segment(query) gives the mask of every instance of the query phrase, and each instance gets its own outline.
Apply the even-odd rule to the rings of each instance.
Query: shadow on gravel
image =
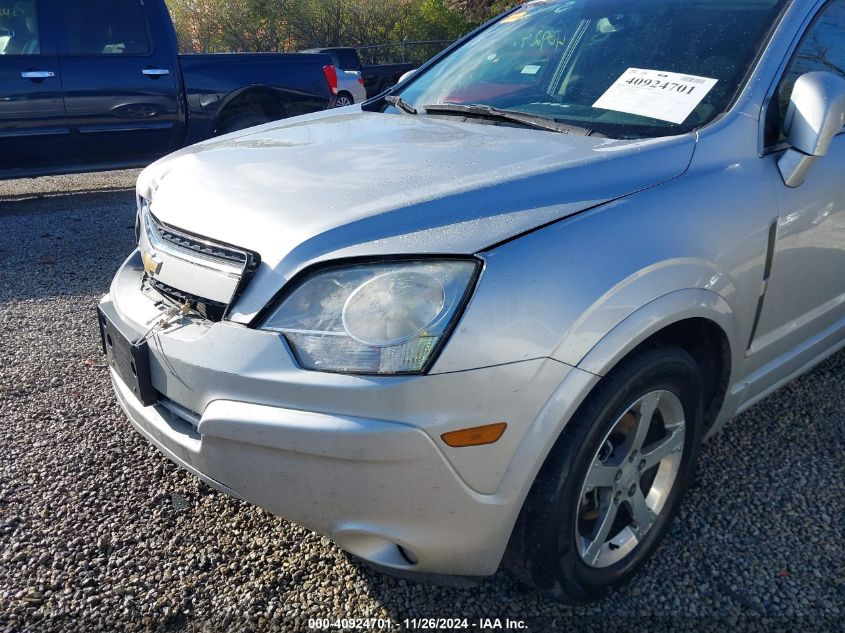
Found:
[[[134,188],[90,189],[78,190],[61,193],[27,193],[4,195],[0,194],[0,215],[10,215],[26,213],[50,213],[70,208],[103,207],[125,204],[134,200]]]
[[[134,247],[134,222],[135,212],[134,189],[109,188],[65,193],[23,193],[0,197],[0,291],[0,300],[46,299],[61,296],[105,293],[116,270]]]

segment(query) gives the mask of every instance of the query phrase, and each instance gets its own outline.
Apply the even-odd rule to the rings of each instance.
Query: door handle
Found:
[[[142,73],[147,76],[155,77],[166,76],[170,74],[170,70],[166,69],[159,69],[151,68],[142,70]]]
[[[51,71],[25,71],[21,73],[21,77],[25,79],[42,79],[51,78],[55,77],[55,73]]]

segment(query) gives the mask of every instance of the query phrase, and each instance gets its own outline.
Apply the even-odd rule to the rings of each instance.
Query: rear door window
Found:
[[[141,0],[110,0],[106,2],[99,0],[75,0],[71,2],[65,1],[61,3],[69,53],[73,55],[142,55],[150,52],[149,36]]]
[[[38,16],[38,3],[34,0],[0,0],[0,55],[37,55],[42,53],[40,26]]]

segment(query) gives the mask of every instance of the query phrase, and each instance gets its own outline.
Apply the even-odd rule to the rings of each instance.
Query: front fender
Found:
[[[689,288],[668,293],[650,302],[634,312],[611,330],[589,351],[577,365],[578,368],[599,376],[605,375],[636,347],[653,335],[674,324],[687,319],[700,318],[713,322],[721,328],[731,343],[740,340],[741,330],[740,325],[732,308],[722,296],[710,290],[698,288]],[[731,344],[732,369],[738,365],[742,356],[742,346]]]
[[[555,441],[572,416],[605,374],[618,364],[627,354],[652,335],[673,324],[691,318],[702,318],[712,321],[724,331],[729,341],[733,341],[741,330],[738,319],[726,300],[719,293],[699,288],[687,288],[665,294],[636,310],[602,337],[600,341],[585,355],[575,370],[568,373],[563,381],[550,396],[533,422],[530,432],[525,434],[500,485],[499,494],[522,498]],[[736,368],[745,349],[732,344],[732,365]]]
[[[766,225],[745,229],[740,224],[733,233],[703,214],[667,216],[665,204],[632,207],[631,201],[619,201],[574,217],[482,254],[486,265],[475,294],[451,340],[433,371],[446,372],[546,357],[599,374],[607,368],[597,361],[582,365],[585,358],[620,325],[643,320],[629,344],[616,343],[617,348],[605,355],[617,359],[639,341],[635,336],[693,315],[711,318],[722,326],[737,353],[745,352],[741,341],[747,342],[760,291],[766,244]]]
[[[628,276],[593,303],[568,327],[552,355],[553,359],[602,375],[644,339],[669,325],[688,318],[701,317],[713,320],[725,330],[729,340],[734,343],[740,335],[739,326],[730,303],[736,296],[736,289],[730,277],[705,260],[676,259],[657,263]],[[604,364],[605,357],[611,357],[610,364]],[[613,352],[608,346],[617,345]]]

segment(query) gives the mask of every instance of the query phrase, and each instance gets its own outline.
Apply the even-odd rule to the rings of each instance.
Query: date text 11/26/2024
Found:
[[[463,630],[488,631],[510,630],[515,631],[528,631],[528,626],[525,620],[505,618],[480,618],[476,619],[460,618],[408,618],[398,621],[381,618],[320,618],[308,620],[308,628],[314,631],[396,630],[416,631],[421,630],[441,631],[446,630],[454,631]]]

